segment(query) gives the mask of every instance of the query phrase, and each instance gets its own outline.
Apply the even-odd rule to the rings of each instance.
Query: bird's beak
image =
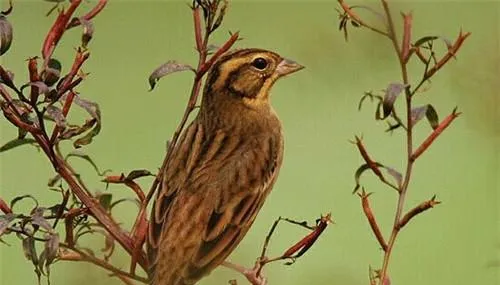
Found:
[[[305,67],[292,60],[284,58],[278,65],[276,69],[277,74],[281,77],[295,72],[300,70],[304,68]]]

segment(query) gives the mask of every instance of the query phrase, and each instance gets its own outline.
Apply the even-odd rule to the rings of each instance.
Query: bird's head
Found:
[[[286,59],[275,53],[270,51],[259,49],[241,49],[226,53],[215,62],[208,75],[205,87],[204,97],[207,104],[216,103],[214,107],[235,103],[252,109],[256,109],[269,106],[269,92],[273,84],[280,78],[297,71],[303,68],[303,66],[291,60]]]

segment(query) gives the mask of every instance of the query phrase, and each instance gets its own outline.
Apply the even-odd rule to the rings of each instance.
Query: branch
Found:
[[[438,126],[424,141],[411,156],[410,159],[411,161],[415,161],[419,156],[427,150],[434,141],[461,113],[459,112],[457,113],[455,108],[452,113],[445,118]]]
[[[406,214],[403,217],[400,221],[397,226],[398,231],[399,230],[405,226],[410,220],[419,214],[441,203],[440,201],[436,201],[436,196],[434,195],[431,199],[423,202],[418,205],[412,209]]]
[[[111,272],[115,275],[125,277],[144,283],[149,283],[147,278],[135,275],[117,268],[113,266],[106,261],[98,258],[94,256],[87,254],[83,251],[60,242],[60,246],[65,248],[67,250],[60,250],[58,258],[59,260],[76,261],[80,261],[87,262],[91,263],[105,269]]]
[[[368,24],[364,21],[346,4],[344,0],[338,0],[339,3],[346,14],[353,20],[360,25],[373,31],[384,36],[389,37],[389,34],[386,32],[372,26]]]
[[[361,199],[363,211],[377,240],[384,251],[387,251],[387,243],[386,243],[382,233],[381,232],[377,222],[369,204],[369,196],[373,193],[366,193],[364,189],[363,189],[361,193],[358,193],[358,195]]]

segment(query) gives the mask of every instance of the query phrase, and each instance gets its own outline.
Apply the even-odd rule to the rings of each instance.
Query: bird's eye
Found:
[[[267,60],[261,57],[257,57],[259,58],[254,59],[251,65],[260,70],[264,70],[268,65],[268,64]]]

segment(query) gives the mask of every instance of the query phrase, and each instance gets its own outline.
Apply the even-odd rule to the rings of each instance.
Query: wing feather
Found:
[[[183,280],[165,284],[193,284],[225,260],[247,232],[275,181],[281,164],[283,144],[280,132],[265,134],[252,138],[242,138],[228,132],[218,131],[210,138],[196,120],[185,131],[165,175],[165,180],[154,204],[148,241],[148,246],[153,282],[155,284],[169,280]]]

